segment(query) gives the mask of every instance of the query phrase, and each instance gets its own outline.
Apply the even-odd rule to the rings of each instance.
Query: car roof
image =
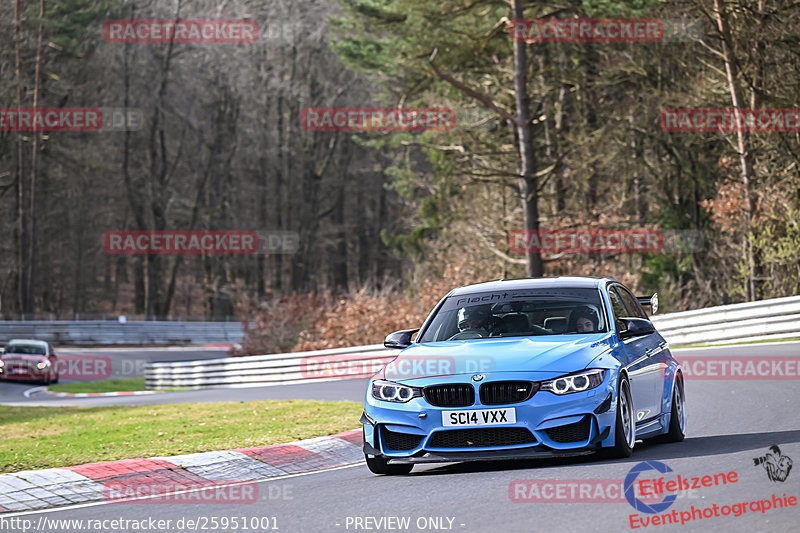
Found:
[[[45,341],[33,339],[10,339],[5,345],[14,344],[22,344],[35,345],[45,347],[49,344]]]
[[[558,288],[598,288],[603,281],[614,281],[610,278],[581,276],[559,276],[555,277],[527,278],[508,280],[504,279],[463,286],[455,289],[449,294],[452,296],[486,291],[505,290],[512,290],[538,288],[545,288],[549,289]]]

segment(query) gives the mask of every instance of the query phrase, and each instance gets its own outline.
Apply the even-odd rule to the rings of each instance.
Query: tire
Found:
[[[369,470],[375,474],[384,475],[402,475],[410,473],[413,468],[414,464],[388,464],[388,460],[382,457],[375,457],[371,458],[365,455],[366,462]]]
[[[630,385],[627,377],[621,376],[619,382],[616,410],[615,443],[613,447],[600,449],[597,454],[602,458],[612,459],[629,457],[632,453],[636,438],[635,435],[635,425],[634,412],[632,398],[630,391]]]
[[[686,414],[684,385],[682,376],[679,375],[676,379],[673,389],[670,417],[670,421],[667,433],[656,437],[650,440],[655,443],[671,443],[684,441],[685,436]]]

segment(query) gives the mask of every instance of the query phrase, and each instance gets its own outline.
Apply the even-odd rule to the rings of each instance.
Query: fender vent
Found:
[[[416,448],[420,443],[423,437],[422,435],[417,435],[390,431],[384,427],[382,429],[382,439],[384,446],[387,450],[406,451]]]
[[[570,424],[558,427],[551,428],[544,430],[550,439],[558,443],[570,443],[588,440],[591,426],[589,417],[585,416],[583,419],[575,423]]]

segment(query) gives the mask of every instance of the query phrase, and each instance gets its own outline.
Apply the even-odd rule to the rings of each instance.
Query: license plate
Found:
[[[442,411],[442,421],[444,426],[480,426],[493,425],[512,424],[516,423],[515,408],[508,408],[504,409],[492,409],[470,410],[446,411]]]

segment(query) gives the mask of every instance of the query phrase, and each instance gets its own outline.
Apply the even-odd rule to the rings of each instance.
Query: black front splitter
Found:
[[[557,451],[547,448],[537,446],[529,448],[486,452],[423,452],[413,456],[399,458],[384,456],[390,464],[407,464],[430,463],[475,461],[540,459],[562,457],[572,457],[590,455],[595,453],[595,449],[589,449],[570,451]]]

